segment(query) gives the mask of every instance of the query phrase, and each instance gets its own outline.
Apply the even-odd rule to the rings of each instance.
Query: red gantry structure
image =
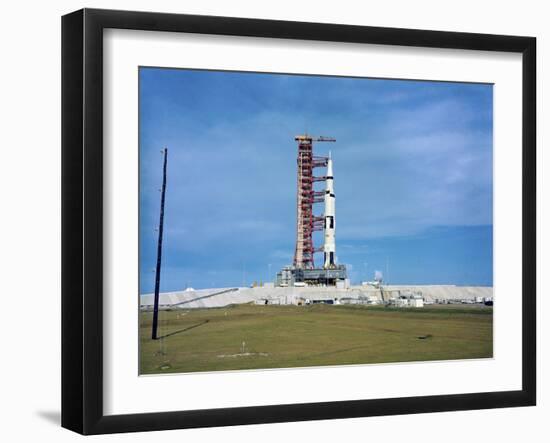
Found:
[[[328,166],[328,157],[317,156],[313,155],[313,142],[336,142],[335,138],[322,136],[316,137],[305,134],[296,136],[295,139],[298,143],[297,170],[297,225],[296,244],[294,258],[294,268],[303,269],[315,269],[314,258],[314,253],[323,251],[323,247],[315,248],[313,241],[313,232],[324,230],[324,217],[313,215],[313,204],[324,202],[325,191],[314,191],[314,182],[327,180],[327,176],[313,176],[314,168]]]

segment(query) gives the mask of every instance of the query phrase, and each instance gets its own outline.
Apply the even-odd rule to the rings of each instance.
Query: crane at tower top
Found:
[[[295,140],[301,142],[336,142],[336,140],[334,137],[320,136],[314,136],[306,134],[302,135],[299,135],[295,136]]]

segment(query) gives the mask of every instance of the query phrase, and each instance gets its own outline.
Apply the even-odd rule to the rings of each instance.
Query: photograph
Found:
[[[380,364],[493,358],[493,84],[404,79],[343,77],[302,74],[222,71],[139,66],[139,375],[219,371]]]

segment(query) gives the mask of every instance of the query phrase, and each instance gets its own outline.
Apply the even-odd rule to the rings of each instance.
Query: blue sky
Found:
[[[417,81],[346,78],[146,68],[140,68],[140,292],[153,291],[162,165],[161,149],[165,146],[169,149],[161,287],[163,291],[193,288],[234,286],[273,278],[276,271],[292,261],[295,237],[296,149],[294,135],[305,133],[336,137],[337,143],[316,143],[315,150],[320,156],[332,151],[335,178],[338,262],[347,264],[352,282],[371,279],[376,269],[382,271],[391,284],[429,284],[492,285],[492,243],[493,207],[492,162],[493,91],[491,85]],[[320,234],[316,235],[316,246],[321,244]],[[315,205],[318,214],[323,205]]]

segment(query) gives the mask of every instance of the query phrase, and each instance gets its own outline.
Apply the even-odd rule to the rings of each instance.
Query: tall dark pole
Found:
[[[156,340],[158,337],[157,331],[158,327],[158,314],[159,300],[160,278],[161,268],[162,246],[163,232],[164,216],[165,194],[166,187],[167,155],[167,147],[164,149],[163,182],[161,192],[161,204],[160,211],[159,232],[158,239],[157,258],[155,282],[154,302],[154,306],[152,330],[152,339]]]

